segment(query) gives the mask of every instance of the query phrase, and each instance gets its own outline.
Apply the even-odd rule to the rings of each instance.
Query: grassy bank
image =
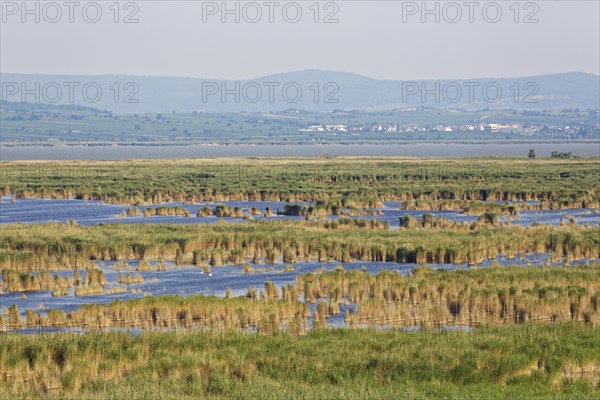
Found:
[[[496,328],[483,326],[470,333],[455,331],[443,333],[408,333],[397,330],[383,331],[367,330],[315,331],[297,339],[284,335],[264,336],[194,332],[147,332],[135,337],[127,333],[59,334],[34,336],[0,335],[0,398],[82,398],[99,399],[118,398],[163,399],[207,398],[216,399],[364,398],[435,399],[598,399],[600,364],[600,328],[571,323],[547,325],[515,325]]]
[[[0,162],[0,193],[22,197],[77,198],[132,205],[155,204],[168,201],[197,202],[206,200],[335,201],[349,207],[364,208],[379,204],[385,200],[416,200],[427,201],[450,200],[542,200],[548,208],[575,207],[600,207],[596,181],[600,168],[599,159],[582,159],[578,160],[486,158],[462,159],[432,159],[368,158],[348,157],[313,159],[232,159],[162,160],[107,162],[102,161],[16,162]]]

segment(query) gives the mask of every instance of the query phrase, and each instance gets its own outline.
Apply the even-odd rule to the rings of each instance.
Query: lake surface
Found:
[[[538,157],[548,157],[552,151],[570,152],[574,155],[600,156],[600,143],[571,143],[418,143],[396,144],[364,144],[296,145],[231,145],[145,146],[141,145],[129,146],[0,146],[0,161],[37,160],[117,160],[140,159],[182,158],[241,157],[321,157],[325,155],[337,156],[434,157],[471,157],[494,156],[512,156],[525,157],[533,147]]]
[[[268,206],[274,212],[285,209],[286,202],[242,201],[232,201],[194,204],[172,203],[163,203],[162,206],[176,206],[187,209],[192,216],[187,218],[179,216],[121,217],[121,213],[132,207],[120,205],[108,205],[98,201],[39,199],[19,199],[13,204],[8,196],[1,199],[0,208],[0,224],[13,223],[43,223],[54,222],[65,223],[72,220],[81,225],[92,225],[102,223],[120,223],[124,224],[145,223],[169,223],[198,224],[215,223],[219,221],[231,222],[247,222],[241,218],[219,218],[212,216],[197,218],[196,214],[198,209],[207,206],[214,209],[215,205],[220,204],[241,208],[247,215],[253,206],[264,212]],[[562,221],[572,216],[578,224],[600,225],[600,211],[591,209],[570,209],[561,210],[520,211],[518,219],[509,219],[512,224],[526,226],[536,223],[558,225]],[[457,211],[441,211],[399,210],[400,202],[384,202],[385,208],[375,209],[382,213],[377,216],[357,216],[352,218],[377,219],[388,222],[393,229],[399,226],[399,218],[407,214],[414,218],[418,218],[426,213],[458,222],[467,222],[476,221],[479,217],[464,215]],[[254,220],[304,220],[303,216],[283,216],[274,215],[269,217],[253,216]],[[136,207],[142,210],[159,205]],[[499,221],[508,221],[507,217],[501,217]],[[331,215],[330,219],[339,218]]]

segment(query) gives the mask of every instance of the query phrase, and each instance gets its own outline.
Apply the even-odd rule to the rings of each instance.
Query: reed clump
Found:
[[[113,287],[106,289],[106,294],[118,294],[125,293],[127,292],[127,288],[123,287]]]
[[[158,207],[150,207],[145,209],[143,213],[143,217],[162,216],[175,216],[190,217],[190,213],[187,209],[177,206],[160,206]]]
[[[160,261],[158,261],[156,265],[156,271],[166,271],[167,269],[166,264],[164,262]]]
[[[357,203],[345,198],[338,201],[318,201],[313,205],[289,204],[284,205],[283,211],[278,211],[278,215],[295,216],[303,216],[307,218],[323,217],[328,216],[339,216],[343,215],[350,216],[380,215],[380,211],[369,208],[359,208],[352,206],[348,205]],[[382,207],[382,203],[374,201],[367,203],[370,205]]]
[[[131,273],[124,274],[120,273],[119,273],[117,278],[117,282],[121,284],[139,284],[144,282],[144,280],[141,274],[137,273],[135,275],[131,275]]]
[[[126,217],[139,217],[143,216],[143,215],[142,211],[138,208],[130,208],[125,211],[124,212]]]
[[[488,212],[504,216],[519,216],[519,211],[526,210],[537,210],[548,209],[549,205],[541,202],[537,203],[525,202],[496,202],[479,200],[477,201],[471,200],[455,199],[451,200],[445,199],[439,200],[414,200],[401,203],[400,210],[416,210],[439,211],[458,211],[466,215],[480,216]],[[565,205],[561,205],[562,208],[576,208],[577,204],[573,204],[573,207],[568,207]]]
[[[215,216],[220,217],[218,218],[227,217],[238,217],[238,218],[243,216],[243,212],[241,208],[239,207],[232,207],[224,205],[217,205],[215,209]]]
[[[2,270],[2,282],[0,282],[0,289],[11,293],[18,292],[25,292],[49,290],[56,294],[66,292],[73,286],[73,282],[69,277],[65,277],[58,275],[52,275],[49,271],[45,271],[38,273],[33,273],[21,272],[9,269]]]
[[[249,211],[251,215],[256,216],[261,214],[260,210],[256,207],[251,207],[250,211]]]
[[[52,289],[52,295],[53,297],[62,296],[68,296],[69,294],[69,288],[65,287],[56,287]]]
[[[75,296],[88,296],[99,295],[104,294],[104,289],[103,287],[99,285],[91,286],[85,285],[81,285],[83,286],[77,286],[75,289]]]
[[[91,269],[86,272],[85,276],[81,280],[81,284],[75,286],[75,296],[82,296],[99,295],[104,293],[104,287],[107,283],[102,270],[98,269]]]
[[[229,218],[231,217],[240,218],[245,216],[242,209],[239,207],[232,207],[225,205],[217,205],[214,209],[206,206],[198,209],[197,213],[197,217],[215,216],[219,218]],[[251,213],[253,215],[257,215]]]
[[[153,270],[153,268],[151,264],[147,261],[145,260],[143,260],[139,262],[135,269],[136,271],[141,272],[145,271],[149,271]]]
[[[197,210],[197,217],[202,218],[200,217],[213,216],[214,214],[214,210],[209,207],[205,207],[207,206],[203,207],[202,207]]]
[[[131,269],[129,263],[126,261],[119,261],[114,264],[113,265],[112,269],[119,272],[122,271],[127,271]]]

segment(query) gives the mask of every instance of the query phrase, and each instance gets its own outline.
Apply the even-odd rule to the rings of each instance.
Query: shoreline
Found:
[[[0,144],[0,161],[57,160],[88,160],[92,161],[107,160],[162,159],[243,158],[322,158],[345,157],[391,157],[436,158],[511,157],[527,157],[529,150],[533,148],[539,158],[549,157],[552,152],[571,153],[576,156],[599,157],[598,145],[600,141],[563,141],[513,142],[496,141],[474,143],[454,142],[420,142],[381,144],[237,144],[218,144],[214,143],[194,144],[134,144],[130,145],[106,144],[81,144],[75,145],[59,144],[12,145]]]
[[[363,141],[359,140],[347,142],[332,142],[328,143],[308,142],[291,142],[287,143],[273,142],[246,143],[244,142],[194,142],[190,143],[180,142],[126,142],[122,143],[104,142],[0,142],[0,148],[39,147],[51,147],[55,148],[70,147],[169,147],[173,146],[178,147],[222,147],[239,146],[250,147],[273,146],[304,146],[308,147],[313,146],[350,146],[354,145],[369,146],[396,145],[434,145],[443,144],[466,145],[500,145],[523,144],[595,144],[600,142],[600,139],[579,139],[569,140],[555,138],[557,139],[533,139],[513,140],[509,139],[501,140],[444,140],[440,141],[428,140],[413,140]]]

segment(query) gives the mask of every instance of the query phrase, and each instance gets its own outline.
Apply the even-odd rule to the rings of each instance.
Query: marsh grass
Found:
[[[0,289],[6,290],[8,292],[26,292],[48,290],[52,291],[54,295],[59,295],[73,286],[73,282],[70,278],[57,275],[53,275],[49,272],[45,271],[38,273],[28,273],[20,272],[8,269],[2,270],[2,282],[0,282]]]
[[[599,163],[598,159],[559,160],[555,159],[483,158],[463,159],[424,159],[340,157],[334,159],[281,159],[227,159],[130,161],[128,165],[135,172],[135,176],[122,176],[122,164],[118,162],[98,162],[98,167],[106,173],[88,180],[86,167],[76,162],[64,162],[64,167],[53,170],[52,176],[39,173],[39,162],[1,162],[0,166],[9,170],[19,170],[20,174],[7,174],[0,185],[0,194],[23,198],[39,197],[88,199],[136,206],[169,202],[237,201],[250,200],[297,202],[338,202],[349,208],[376,208],[384,201],[444,201],[448,200],[511,201],[526,201],[535,200],[561,207],[598,208],[597,172]],[[266,173],[223,175],[214,166],[252,171],[266,171]]]
[[[403,326],[407,327],[424,326],[475,326],[483,324],[510,324],[530,322],[549,323],[578,321],[596,325],[600,323],[600,263],[589,266],[565,267],[496,267],[455,271],[435,270],[429,267],[419,267],[407,276],[392,272],[383,272],[373,275],[360,271],[346,271],[342,270],[297,276],[296,289],[303,293],[308,302],[328,300],[330,315],[339,313],[339,304],[346,302],[358,305],[356,312],[345,313],[345,322],[350,325]],[[326,310],[320,309],[319,316]]]
[[[144,282],[144,280],[140,273],[136,273],[135,275],[131,275],[131,273],[122,274],[120,271],[117,278],[117,282],[121,284],[140,284]]]
[[[240,265],[246,262],[274,264],[282,262],[289,264],[304,260],[349,262],[353,260],[411,263],[466,263],[473,264],[502,255],[513,259],[517,253],[550,253],[553,261],[567,258],[572,261],[584,258],[595,259],[600,257],[600,228],[565,224],[560,226],[538,225],[523,227],[496,223],[496,217],[492,215],[480,222],[460,224],[438,219],[424,217],[410,220],[406,229],[390,230],[387,224],[376,221],[345,219],[333,221],[254,221],[242,224],[181,225],[174,224],[134,225],[109,224],[84,227],[73,225],[46,224],[42,225],[4,225],[0,235],[0,268],[22,271],[29,271],[65,268],[81,269],[82,265],[93,270],[95,260],[155,259],[162,257],[175,260],[177,266],[189,263],[200,266]]]
[[[288,296],[283,300],[279,300],[279,291],[272,282],[267,282],[260,296],[242,297],[229,299],[196,295],[185,297],[172,296],[150,297],[126,301],[116,301],[106,305],[85,305],[75,311],[64,312],[59,310],[48,310],[47,314],[53,313],[54,319],[49,321],[42,312],[35,315],[35,327],[40,328],[49,327],[95,329],[118,328],[198,328],[219,331],[243,331],[252,330],[261,333],[270,333],[278,331],[285,331],[290,324],[297,324],[300,317],[302,329],[297,334],[302,334],[306,331],[307,306],[297,301],[297,296]],[[0,322],[4,329],[21,329],[24,325],[16,318],[14,309],[10,308]],[[96,294],[95,290],[102,290],[102,287],[86,287],[79,289],[84,291],[81,295]]]
[[[599,373],[600,351],[600,328],[570,323],[547,325],[519,325],[477,328],[472,332],[451,331],[441,333],[365,330],[316,330],[294,340],[288,335],[257,336],[252,334],[193,332],[149,332],[134,336],[124,332],[92,333],[82,334],[0,335],[0,396],[6,398],[102,398],[177,399],[208,398],[212,399],[235,398],[265,399],[315,398],[496,399],[592,399],[598,396],[598,387],[594,378]]]
[[[190,213],[187,209],[177,206],[160,206],[158,207],[150,207],[145,209],[143,213],[143,217],[162,216],[175,216],[190,217]]]

